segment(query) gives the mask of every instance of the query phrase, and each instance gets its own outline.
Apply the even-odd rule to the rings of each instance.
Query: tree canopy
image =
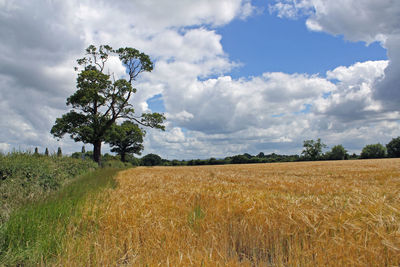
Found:
[[[361,158],[366,159],[377,158],[381,158],[385,157],[386,153],[386,151],[385,147],[381,144],[377,143],[379,144],[374,144],[366,145],[362,150],[361,154]]]
[[[93,155],[96,162],[100,163],[101,151],[101,144],[105,139],[109,131],[118,119],[125,119],[147,127],[158,128],[164,130],[163,122],[165,119],[164,115],[159,113],[145,113],[140,115],[136,114],[134,109],[130,102],[132,95],[136,93],[137,89],[133,87],[133,83],[142,72],[151,72],[153,68],[153,64],[149,56],[133,48],[127,47],[114,50],[109,45],[103,45],[97,48],[91,44],[86,50],[86,56],[77,60],[79,66],[74,69],[79,71],[77,79],[77,91],[67,99],[67,106],[71,106],[72,110],[58,118],[51,130],[52,135],[60,139],[66,134],[76,141],[93,144]],[[122,78],[116,79],[114,74],[107,72],[105,66],[110,56],[117,56],[122,63],[126,67],[127,78]]]
[[[142,157],[141,161],[143,166],[155,166],[162,165],[162,159],[159,155],[153,154],[147,154],[146,156]]]
[[[138,125],[129,121],[125,121],[120,125],[114,124],[111,128],[105,142],[109,143],[112,148],[111,151],[116,153],[121,156],[121,161],[126,162],[126,154],[136,154],[140,155],[142,150],[144,148],[142,144],[145,133],[142,129],[140,129]]]
[[[311,140],[306,140],[303,142],[303,146],[304,148],[302,152],[302,156],[303,154],[306,159],[314,160],[317,160],[322,154],[322,149],[326,147],[326,145],[322,143],[320,138],[318,138],[317,141]]]
[[[337,145],[333,147],[332,147],[331,151],[327,153],[327,158],[333,160],[344,160],[348,158],[348,155],[346,149],[342,146],[344,145]]]
[[[394,138],[386,145],[388,156],[391,157],[400,157],[400,137],[396,137],[398,138]]]

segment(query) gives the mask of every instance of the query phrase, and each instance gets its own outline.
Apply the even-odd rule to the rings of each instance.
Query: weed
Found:
[[[83,211],[83,204],[90,195],[95,193],[105,187],[115,187],[116,183],[113,179],[116,169],[101,169],[79,177],[73,180],[60,190],[51,194],[47,197],[38,201],[28,204],[23,207],[12,212],[8,221],[0,227],[0,264],[15,266],[32,265],[42,262],[49,262],[51,258],[60,253],[65,243],[66,235],[71,228],[78,228],[83,231],[87,228],[88,221],[83,221],[80,219]]]

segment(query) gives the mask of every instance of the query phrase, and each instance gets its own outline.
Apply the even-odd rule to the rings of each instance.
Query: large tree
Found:
[[[140,129],[138,125],[129,121],[125,121],[120,125],[116,125],[112,126],[107,138],[106,137],[106,142],[109,143],[112,148],[111,151],[116,153],[121,156],[121,161],[126,162],[126,155],[136,154],[140,155],[142,150],[144,148],[142,144],[145,133],[142,129]]]
[[[101,157],[101,146],[108,132],[117,119],[126,119],[132,121],[141,125],[164,130],[164,126],[162,124],[165,119],[164,115],[159,113],[145,113],[138,116],[129,101],[137,90],[133,85],[137,77],[144,72],[150,72],[153,68],[153,64],[149,56],[133,48],[128,47],[115,50],[111,47],[107,45],[103,45],[98,48],[92,45],[86,49],[86,56],[76,61],[80,67],[74,68],[79,71],[77,79],[77,91],[67,99],[67,105],[72,107],[71,111],[56,119],[55,125],[52,127],[51,132],[56,138],[62,138],[65,134],[69,134],[75,141],[93,144],[93,155],[96,162],[100,163]],[[117,55],[126,69],[127,78],[120,78],[116,79],[114,74],[109,72],[108,67],[106,70],[106,63],[110,56]]]
[[[322,149],[326,147],[326,145],[322,143],[320,138],[319,137],[316,141],[312,140],[306,140],[303,142],[303,146],[304,148],[302,152],[302,153],[306,159],[312,160],[316,160],[320,158],[322,154]]]

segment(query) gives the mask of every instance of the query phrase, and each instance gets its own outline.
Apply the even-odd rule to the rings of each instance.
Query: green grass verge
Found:
[[[99,193],[103,188],[117,186],[113,177],[121,169],[105,169],[98,169],[98,170],[76,178],[60,190],[52,194],[46,198],[37,202],[31,203],[11,213],[9,220],[4,224],[0,226],[0,265],[11,266],[23,266],[40,265],[44,263],[48,263],[51,258],[62,251],[63,241],[66,235],[68,228],[81,215],[83,205],[88,196],[93,193]]]
[[[98,167],[96,163],[91,160],[84,160],[67,157],[46,156],[20,152],[15,152],[5,155],[0,154],[0,225],[6,222],[13,211],[30,203],[44,198],[55,191],[57,191],[74,178]]]

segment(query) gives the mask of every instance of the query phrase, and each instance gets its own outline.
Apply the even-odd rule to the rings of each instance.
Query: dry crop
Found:
[[[400,266],[400,160],[396,159],[373,160],[289,163],[275,164],[137,168],[121,172],[117,178],[120,186],[101,196],[105,201],[88,203],[84,220],[93,224],[92,228],[85,232],[77,226],[70,229],[70,239],[62,257],[57,260],[59,265],[104,266],[305,266]]]

